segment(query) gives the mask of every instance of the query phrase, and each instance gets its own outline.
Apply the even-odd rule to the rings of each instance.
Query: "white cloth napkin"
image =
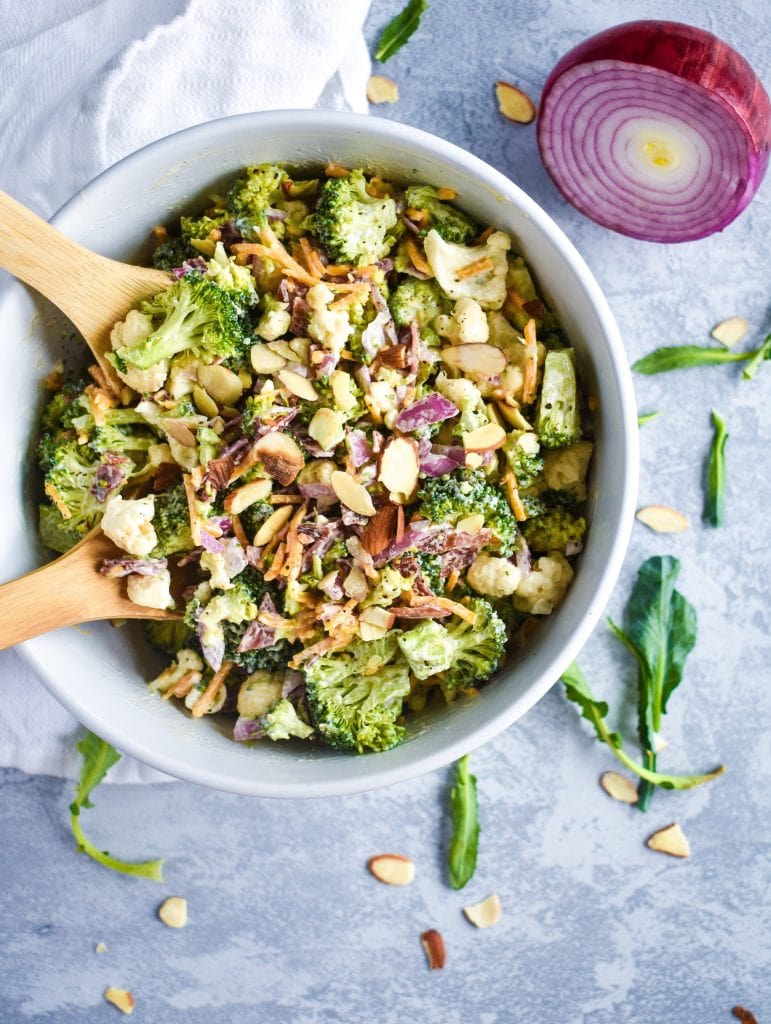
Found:
[[[348,0],[340,5],[323,0],[57,0],[41,4],[0,0],[0,153],[0,187],[47,217],[99,171],[137,148],[177,130],[217,117],[263,109],[323,107],[367,112],[365,88],[371,65],[362,31],[370,0]],[[77,773],[76,739],[82,729],[46,691],[14,651],[0,653],[0,766],[68,777]],[[155,781],[168,778],[125,756],[109,777],[116,782]]]

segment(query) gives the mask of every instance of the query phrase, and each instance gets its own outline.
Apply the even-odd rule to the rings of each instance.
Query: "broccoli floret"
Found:
[[[239,515],[242,527],[249,538],[253,538],[261,525],[277,508],[264,499],[254,502],[242,511]]]
[[[72,428],[72,421],[87,412],[82,396],[86,385],[84,381],[66,384],[50,399],[43,413],[41,421],[43,431],[55,435]]]
[[[105,508],[104,497],[104,488],[97,475],[101,463],[92,453],[87,445],[80,445],[75,441],[66,441],[48,446],[39,454],[45,469],[44,489],[46,494],[58,511],[66,524],[67,530],[82,536],[100,521]],[[135,466],[128,458],[123,465],[123,481],[116,486],[110,486],[110,493],[118,493]]]
[[[152,553],[152,557],[163,557],[178,552],[191,550],[194,546],[190,530],[188,502],[182,482],[168,489],[155,495],[153,524],[158,540],[157,546]]]
[[[81,535],[69,525],[69,521],[64,519],[60,512],[55,508],[49,505],[40,505],[38,531],[41,543],[46,547],[60,553],[65,553],[81,540]]]
[[[383,751],[397,745],[403,738],[405,729],[396,722],[410,688],[409,669],[398,648],[396,630],[379,641],[355,641],[343,649],[318,658],[305,668],[307,696],[313,722],[322,738],[331,746],[346,749]]]
[[[205,279],[213,282],[227,293],[229,297],[241,311],[247,311],[257,304],[258,298],[253,275],[248,267],[238,265],[233,258],[228,256],[222,243],[217,241],[214,254],[207,264],[207,269],[203,275]]]
[[[544,363],[543,376],[536,423],[536,429],[542,445],[549,448],[565,447],[573,444],[581,439],[581,423],[573,349],[565,349],[547,352]]]
[[[146,369],[158,362],[188,350],[201,358],[232,357],[241,351],[245,343],[244,331],[237,307],[226,292],[213,283],[193,275],[189,275],[141,305],[141,311],[153,319],[153,331],[148,337],[129,347],[123,346],[112,355],[127,365]]]
[[[453,306],[433,279],[424,281],[416,278],[409,278],[401,282],[391,297],[389,304],[394,319],[399,326],[406,326],[417,320],[424,340],[429,343],[439,340],[433,328],[434,319],[439,315],[449,314]]]
[[[439,199],[435,188],[427,185],[415,185],[408,188],[405,193],[405,203],[408,209],[427,210],[429,219],[426,230],[433,228],[446,241],[458,244],[469,244],[479,233],[478,226],[465,214],[446,202]]]
[[[204,215],[198,218],[183,216],[180,220],[181,240],[188,248],[193,240],[201,241],[208,240],[212,232],[221,228],[228,218],[228,211],[222,210],[211,216]],[[192,249],[195,253],[195,245]]]
[[[165,620],[149,620],[144,623],[145,632],[149,642],[154,648],[162,653],[170,655],[176,655],[180,649],[184,648],[192,637],[192,629],[182,620],[169,619]]]
[[[170,237],[155,248],[152,258],[153,266],[158,269],[169,270],[180,267],[188,259],[197,255],[195,250],[179,237]]]
[[[319,238],[334,261],[364,265],[375,263],[387,254],[395,240],[391,232],[397,224],[398,216],[395,202],[391,197],[375,198],[366,191],[367,182],[362,170],[354,170],[348,177],[327,179],[316,209],[315,228]]]
[[[419,565],[421,574],[434,594],[439,595],[443,594],[445,586],[445,579],[442,575],[442,561],[440,556],[436,554],[424,553],[420,553],[416,556]]]
[[[147,452],[151,445],[157,444],[157,437],[148,431],[134,432],[128,425],[124,426],[118,423],[111,423],[108,411],[106,422],[100,426],[95,426],[89,441],[90,446],[95,453],[101,454],[109,451],[118,454]]]
[[[294,706],[288,698],[282,698],[273,704],[260,721],[266,737],[272,740],[285,740],[291,737],[306,739],[313,734],[314,729],[300,719]]]
[[[201,651],[211,667],[217,670],[230,652],[226,650],[225,623],[243,625],[241,636],[247,625],[256,617],[258,609],[250,587],[236,580],[232,588],[223,592],[216,592],[205,605],[197,597],[187,604],[184,618],[187,623],[196,628],[196,634]]]
[[[263,164],[247,167],[243,175],[236,179],[228,194],[228,205],[237,226],[245,238],[253,240],[267,223],[265,212],[269,207],[275,207],[284,197],[281,184],[289,179],[285,171],[276,165]]]
[[[578,517],[563,508],[553,508],[522,523],[521,529],[531,551],[537,554],[548,553],[555,550],[565,553],[568,546],[581,543],[586,530],[586,523],[583,517]]]
[[[281,640],[269,647],[254,651],[238,652],[237,648],[245,629],[241,627],[226,622],[224,628],[226,645],[225,650],[225,657],[233,662],[249,674],[259,669],[272,672],[285,670],[289,662],[298,648],[296,644],[292,644],[285,640]]]
[[[456,651],[457,645],[449,630],[436,620],[426,620],[398,637],[398,644],[407,661],[412,672],[419,680],[424,680],[433,675],[451,669]]]
[[[544,462],[537,452],[537,445],[532,443],[535,439],[533,434],[528,434],[524,431],[516,430],[509,433],[504,443],[502,450],[510,468],[514,474],[518,488],[523,489],[530,487],[543,472]],[[523,436],[527,436],[528,440],[521,443]],[[536,448],[534,453],[531,448]]]
[[[517,533],[517,523],[506,498],[502,492],[487,484],[484,473],[480,471],[460,471],[445,476],[425,479],[418,493],[418,514],[434,523],[445,523],[453,526],[461,519],[479,512],[484,516],[484,525],[491,530],[493,544],[497,554],[507,556],[512,553]]]

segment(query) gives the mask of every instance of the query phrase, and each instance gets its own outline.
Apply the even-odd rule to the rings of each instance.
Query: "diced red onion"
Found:
[[[282,686],[281,696],[295,703],[296,703],[304,698],[306,689],[304,676],[301,672],[291,669],[286,669]]]
[[[302,497],[311,500],[325,499],[328,500],[337,500],[335,493],[330,485],[322,483],[302,483],[297,485],[297,488]]]
[[[275,629],[265,626],[256,619],[249,624],[240,641],[237,649],[239,653],[264,649],[273,646],[276,641],[276,636]]]
[[[372,362],[386,342],[386,336],[385,327],[389,320],[390,314],[382,311],[377,313],[373,320],[368,323],[361,333],[361,347],[368,361]]]
[[[519,537],[518,542],[522,545],[516,552],[514,560],[516,566],[519,570],[523,579],[525,579],[530,575],[531,569],[531,552],[523,537]]]
[[[358,468],[373,460],[374,458],[374,453],[367,439],[365,432],[359,429],[355,429],[346,431],[345,442],[353,467]]]
[[[416,607],[404,606],[391,606],[389,610],[395,615],[397,619],[435,619],[449,617],[452,613],[449,609],[436,605],[424,604]]]
[[[434,423],[441,422],[459,414],[459,410],[452,402],[438,392],[432,392],[399,413],[394,424],[397,429],[405,433],[410,433]]]
[[[565,198],[597,223],[633,237],[660,242],[678,242],[702,238],[726,227],[750,202],[765,174],[771,143],[771,101],[749,64],[735,50],[707,31],[674,22],[640,21],[617,26],[582,43],[560,59],[543,88],[537,140],[545,166]]]
[[[222,554],[225,549],[225,545],[219,540],[215,538],[204,529],[199,530],[200,538],[200,546],[211,553]]]
[[[239,716],[234,724],[233,739],[239,742],[247,742],[264,738],[265,734],[260,718],[251,718],[243,716]]]

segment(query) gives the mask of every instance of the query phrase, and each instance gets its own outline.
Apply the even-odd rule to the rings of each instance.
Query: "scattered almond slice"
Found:
[[[739,316],[735,316],[722,321],[713,328],[711,335],[723,345],[730,348],[736,345],[744,338],[749,326],[747,319]]]
[[[680,858],[688,858],[690,854],[690,847],[687,839],[678,823],[673,823],[652,834],[646,842],[650,849]]]
[[[102,954],[107,953],[108,949],[107,945],[103,942],[98,942],[95,947],[95,952],[98,954]]]
[[[104,991],[104,998],[119,1009],[123,1014],[128,1015],[132,1014],[135,1006],[135,1000],[131,992],[110,986]]]
[[[161,421],[162,428],[168,436],[184,447],[193,449],[196,445],[196,439],[194,434],[187,425],[178,420],[170,418],[166,418]]]
[[[475,378],[488,380],[500,375],[506,369],[506,357],[503,351],[495,346],[485,343],[467,343],[447,347],[441,350],[440,354],[442,361],[454,367]]]
[[[413,862],[408,858],[398,854],[389,853],[372,857],[367,864],[368,870],[380,881],[391,886],[404,886],[410,884],[415,878],[415,867]]]
[[[158,910],[158,915],[161,921],[170,928],[184,928],[187,924],[188,919],[187,910],[187,901],[184,897],[172,896],[166,899],[160,906]]]
[[[633,782],[627,777],[615,771],[607,771],[602,774],[600,778],[600,784],[603,789],[609,796],[618,801],[629,804],[635,804],[638,800],[638,796],[636,788]]]
[[[392,504],[386,504],[379,508],[376,513],[365,526],[360,535],[361,542],[366,551],[373,556],[379,554],[393,539],[398,520],[398,509]]]
[[[373,75],[368,80],[366,89],[368,101],[373,104],[390,103],[396,102],[399,97],[399,91],[397,83],[388,77],[380,75]]]
[[[463,912],[470,922],[479,928],[487,928],[497,923],[500,919],[502,913],[500,900],[497,894],[491,894],[488,898],[477,904],[463,908]]]
[[[306,463],[298,444],[288,435],[273,431],[260,438],[254,447],[253,451],[257,457],[263,464],[266,472],[283,486],[289,486]]]
[[[375,515],[376,511],[371,498],[366,488],[361,484],[355,481],[347,472],[337,470],[332,473],[330,479],[330,484],[339,500],[355,513],[369,517]]]
[[[282,385],[293,394],[302,399],[308,401],[318,401],[319,395],[312,382],[307,378],[289,369],[282,369],[278,371],[277,376]]]
[[[500,113],[510,121],[520,124],[530,124],[536,116],[536,108],[529,96],[513,84],[500,80],[495,83],[495,89]]]
[[[456,522],[456,527],[458,530],[469,534],[477,534],[484,525],[484,516],[480,513],[474,513]]]
[[[636,518],[654,532],[666,534],[683,532],[689,529],[690,524],[688,518],[683,514],[672,508],[661,505],[651,505],[641,508],[636,514]]]
[[[276,372],[285,366],[287,361],[284,356],[270,348],[268,345],[260,342],[253,345],[250,352],[250,358],[252,366],[256,373],[261,374],[271,374]]]
[[[263,546],[271,541],[287,523],[294,513],[294,509],[292,505],[284,505],[278,507],[260,526],[254,538],[253,542],[254,546],[259,547]]]
[[[219,364],[212,364],[199,367],[197,374],[198,382],[215,401],[225,405],[231,406],[241,398],[244,388],[238,374]]]
[[[446,960],[446,954],[444,941],[440,933],[433,928],[422,933],[420,937],[421,942],[428,961],[429,969],[434,970],[444,968]]]
[[[419,457],[417,444],[412,438],[400,437],[391,437],[386,443],[380,455],[378,475],[385,488],[389,491],[392,501],[397,504],[405,504],[411,500],[417,487],[419,474]]]
[[[357,602],[361,602],[365,600],[369,593],[369,589],[366,577],[361,569],[354,565],[343,582],[343,589],[346,595]]]
[[[271,491],[273,482],[269,477],[252,481],[229,493],[224,501],[224,510],[237,515],[256,502],[267,499]]]
[[[360,622],[366,622],[378,627],[388,630],[392,628],[395,621],[395,617],[394,613],[385,608],[378,606],[370,606],[362,611],[360,617]]]
[[[462,438],[464,448],[467,452],[484,453],[494,451],[502,446],[506,439],[506,432],[499,424],[490,422],[469,432],[463,433]]]

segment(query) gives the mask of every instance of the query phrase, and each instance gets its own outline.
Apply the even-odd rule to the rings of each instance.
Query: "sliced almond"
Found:
[[[457,522],[456,528],[461,531],[472,535],[478,533],[484,524],[484,516],[480,513],[475,513],[462,519]]]
[[[382,627],[359,619],[358,626],[359,637],[365,642],[369,642],[382,639],[387,635],[388,630]]]
[[[444,968],[446,960],[446,954],[444,941],[440,933],[433,929],[431,929],[422,933],[420,937],[421,943],[427,958],[429,969],[434,970]]]
[[[719,341],[723,345],[730,348],[736,345],[744,338],[749,326],[747,319],[739,316],[734,316],[721,322],[714,327],[711,333],[712,337]]]
[[[402,886],[410,884],[415,878],[415,867],[413,862],[408,858],[398,854],[389,853],[370,858],[367,864],[369,871],[381,882],[394,886]]]
[[[244,388],[238,374],[219,364],[200,366],[197,373],[198,382],[212,398],[224,405],[233,405],[241,398]]]
[[[668,534],[683,532],[689,529],[689,520],[685,515],[669,507],[660,505],[652,505],[641,508],[636,514],[636,518],[645,525],[655,532]]]
[[[502,374],[506,367],[506,356],[502,350],[492,345],[485,343],[466,343],[468,344],[455,345],[442,349],[440,355],[443,362],[460,370],[466,374],[477,379],[489,380]]]
[[[135,1006],[135,1000],[131,992],[110,986],[104,992],[104,998],[119,1009],[123,1014],[128,1015],[132,1014]]]
[[[343,589],[347,596],[358,602],[365,601],[369,593],[369,589],[366,577],[361,569],[354,565],[343,582]]]
[[[295,510],[293,505],[278,506],[275,511],[261,524],[254,538],[253,542],[254,546],[259,547],[268,543],[286,524],[293,515]]]
[[[308,434],[326,451],[333,449],[344,440],[345,435],[343,427],[337,414],[331,408],[322,407],[315,412],[308,426]]]
[[[319,395],[312,382],[307,378],[289,369],[282,369],[278,371],[277,376],[282,385],[293,394],[302,399],[308,401],[318,401]]]
[[[634,783],[627,777],[615,771],[607,771],[602,774],[600,778],[600,784],[604,791],[615,800],[629,804],[636,804],[638,800],[638,794]]]
[[[378,475],[381,482],[389,492],[392,500],[397,504],[407,504],[413,497],[417,488],[419,473],[419,457],[417,444],[412,438],[400,437],[390,437],[380,453]]]
[[[267,347],[273,352],[284,358],[288,363],[302,363],[307,362],[292,346],[287,340],[277,340],[266,343]]]
[[[395,620],[395,616],[393,612],[379,606],[370,606],[362,611],[360,615],[360,621],[389,630],[393,627]]]
[[[482,902],[462,909],[468,920],[478,928],[487,928],[497,923],[500,919],[502,910],[500,900],[497,894],[492,894]]]
[[[188,426],[181,421],[176,419],[166,418],[161,421],[162,428],[170,437],[186,448],[194,448],[196,445],[196,439],[195,435]]]
[[[512,84],[504,81],[496,81],[495,88],[500,113],[510,121],[520,124],[530,124],[536,116],[536,108],[529,96],[520,89]]]
[[[256,373],[263,375],[275,373],[282,369],[286,364],[287,360],[280,354],[274,351],[263,343],[257,343],[252,346],[250,353],[250,358],[251,364]]]
[[[304,458],[298,444],[288,435],[275,431],[264,435],[254,446],[254,452],[258,459],[262,462],[266,472],[283,486],[291,484],[305,464]]]
[[[399,92],[397,83],[388,77],[380,75],[373,75],[368,80],[366,90],[368,101],[373,104],[390,103],[396,102],[399,97]]]
[[[337,470],[331,474],[330,483],[338,499],[352,511],[357,514],[369,517],[375,515],[376,511],[370,495],[364,486],[353,479],[347,472]]]
[[[158,910],[158,915],[161,921],[169,927],[178,929],[186,926],[188,921],[187,906],[187,901],[184,897],[176,896],[170,896],[160,906]]]
[[[389,503],[378,509],[375,515],[371,518],[362,531],[360,538],[362,545],[370,555],[375,556],[381,552],[395,537],[398,514],[397,506]]]
[[[258,479],[244,485],[228,494],[224,501],[224,510],[231,513],[238,514],[256,502],[267,498],[272,488],[272,479]]]
[[[330,374],[329,381],[333,398],[336,406],[343,412],[349,412],[356,408],[357,400],[352,388],[353,380],[350,374],[345,371],[336,369]]]
[[[647,841],[648,848],[679,858],[688,858],[690,854],[690,847],[687,839],[678,823],[673,823],[652,834]]]
[[[503,446],[506,439],[506,432],[498,423],[489,423],[472,431],[463,433],[462,437],[464,448],[467,452],[485,453],[494,451]]]
[[[193,385],[192,396],[195,405],[198,411],[210,419],[217,416],[219,411],[216,403],[206,391],[198,385]]]

